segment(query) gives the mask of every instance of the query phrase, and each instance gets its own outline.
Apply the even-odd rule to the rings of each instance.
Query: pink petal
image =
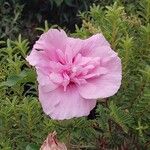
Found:
[[[61,84],[63,82],[63,78],[61,74],[57,73],[51,73],[49,76],[52,82],[53,81],[55,83]]]
[[[121,63],[119,57],[115,57],[112,62],[107,63],[107,65],[105,66],[108,72],[106,74],[102,75],[97,78],[88,80],[88,83],[80,86],[78,88],[80,94],[83,98],[90,99],[104,98],[109,97],[115,94],[118,90],[121,84]]]
[[[68,38],[65,52],[66,59],[68,63],[72,63],[72,60],[74,57],[75,56],[78,54],[81,49],[83,42],[84,41],[80,39]]]
[[[91,54],[91,51],[95,51],[93,50],[97,47],[107,46],[110,47],[110,45],[103,35],[101,34],[97,34],[92,36],[89,38],[84,40],[84,42],[81,52],[83,56],[87,56],[90,52]]]
[[[33,49],[30,54],[31,55],[27,56],[26,60],[28,61],[30,65],[35,66],[39,66],[44,67],[42,66],[47,66],[47,62],[50,61],[49,57],[47,55],[44,51],[38,51]]]
[[[56,49],[64,50],[66,45],[67,37],[66,33],[62,30],[52,29],[51,29],[47,32],[42,34],[40,38],[37,42],[40,46],[40,42],[42,47],[43,46],[44,49],[45,47],[47,51],[48,49],[51,53],[51,47],[58,48]]]
[[[43,88],[40,84],[38,87],[39,93],[39,101],[41,102],[42,106],[44,112],[48,115],[54,112],[52,111],[55,111],[55,107],[60,103],[60,99],[56,98],[59,96],[56,94],[55,93],[56,90],[55,90],[52,92],[45,92],[45,88],[44,90]],[[53,99],[50,98],[53,97]]]
[[[101,57],[99,58],[103,59],[107,57],[111,58],[113,55],[113,57],[117,56],[117,53],[110,48],[112,47],[106,46],[100,46],[102,47],[97,47],[95,48],[91,51],[90,51],[88,55],[92,57]]]
[[[51,81],[49,75],[47,74],[45,74],[40,70],[38,68],[37,73],[38,76],[37,77],[38,82],[45,93],[48,92],[49,92],[56,89],[59,85],[54,83],[54,82]]]
[[[96,69],[92,70],[92,72],[87,75],[84,76],[85,79],[89,79],[95,77],[99,77],[101,75],[107,74],[108,72],[108,70],[106,68],[102,67],[97,67]]]
[[[39,39],[34,45],[32,50],[30,54],[26,59],[31,65],[36,66],[40,64],[40,65],[44,63],[45,65],[47,61],[48,63],[48,60],[52,60],[57,61],[58,57],[56,51],[56,49],[65,50],[67,37],[66,33],[62,30],[58,31],[60,30],[55,29],[51,29],[47,32],[42,34]]]
[[[39,91],[40,101],[42,104],[43,109],[45,113],[51,117],[53,119],[61,120],[65,119],[69,119],[75,117],[87,116],[90,112],[95,106],[96,104],[96,100],[91,99],[89,100],[82,98],[79,94],[76,87],[72,85],[73,86],[68,87],[65,93],[64,90],[62,87],[60,87],[53,91],[48,93],[44,93],[42,88],[39,85]]]

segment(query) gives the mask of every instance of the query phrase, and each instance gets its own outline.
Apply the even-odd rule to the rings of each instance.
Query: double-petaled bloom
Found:
[[[42,105],[43,111],[53,119],[63,120],[64,119],[69,119],[75,117],[87,116],[94,107],[95,107],[97,99],[101,99],[109,97],[115,94],[118,90],[120,86],[122,77],[121,72],[121,61],[116,52],[111,49],[110,45],[107,41],[102,34],[97,34],[87,39],[83,40],[78,38],[74,38],[68,37],[64,31],[55,29],[50,29],[49,31],[41,35],[38,41],[36,41],[30,54],[26,59],[29,63],[36,68],[38,84],[39,95],[39,99]]]

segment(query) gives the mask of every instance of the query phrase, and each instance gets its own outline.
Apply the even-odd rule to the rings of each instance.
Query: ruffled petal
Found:
[[[100,57],[100,59],[103,59],[107,57],[107,58],[116,57],[117,55],[117,53],[110,48],[112,47],[106,46],[100,46],[102,47],[97,47],[93,48],[93,50],[89,52],[88,56],[89,55],[91,57]]]
[[[95,35],[94,35],[89,38],[84,40],[82,47],[81,54],[84,56],[89,56],[90,53],[91,55],[92,50],[93,52],[95,48],[99,47],[106,46],[110,47],[110,45],[103,35],[101,34],[97,34]]]
[[[30,54],[31,55],[28,55],[26,59],[29,63],[30,65],[35,66],[41,66],[42,67],[47,66],[47,62],[51,60],[49,59],[48,55],[45,55],[47,54],[43,51],[38,51],[33,49]]]
[[[81,49],[83,44],[83,40],[79,39],[72,38],[68,38],[65,52],[65,58],[67,62],[68,63],[72,63],[74,57],[79,53]]]
[[[122,79],[121,72],[121,62],[119,57],[116,57],[110,60],[105,62],[104,64],[108,72],[106,74],[102,75],[97,78],[88,80],[89,81],[85,84],[78,87],[79,92],[82,97],[88,99],[93,99],[104,98],[112,96],[117,92],[120,87],[121,83],[121,77]]]
[[[56,50],[59,49],[62,51],[64,51],[66,46],[67,37],[66,33],[62,30],[58,31],[60,30],[55,29],[51,29],[47,32],[42,34],[39,39],[34,45],[32,50],[28,57],[26,59],[32,66],[36,66],[41,65],[39,66],[46,64],[47,61],[53,60],[57,62],[58,58]]]
[[[37,80],[40,85],[42,89],[45,93],[48,92],[52,91],[59,87],[59,84],[57,84],[51,81],[49,75],[42,72],[41,70],[37,69]]]
[[[67,36],[65,32],[63,30],[51,29],[47,32],[42,34],[39,39],[34,46],[34,48],[45,48],[45,49],[50,51],[51,53],[51,48],[55,48],[55,50],[57,49],[64,50],[66,45],[67,40]],[[38,46],[40,47],[37,47]]]
[[[39,88],[39,95],[40,101],[42,105],[44,112],[48,115],[53,119],[61,120],[65,119],[69,119],[75,117],[87,116],[90,112],[95,106],[96,104],[96,100],[90,99],[91,100],[87,100],[81,97],[78,92],[76,87],[72,85],[73,86],[68,87],[67,91],[65,93],[64,90],[62,87],[60,87],[53,91],[48,93],[45,93],[41,87],[40,85]]]

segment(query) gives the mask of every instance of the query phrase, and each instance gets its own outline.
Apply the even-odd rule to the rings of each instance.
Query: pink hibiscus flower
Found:
[[[37,40],[30,54],[26,59],[31,65],[36,67],[39,93],[39,99],[42,105],[43,111],[53,119],[63,120],[64,119],[69,119],[75,117],[87,116],[94,107],[95,107],[97,99],[102,99],[114,95],[118,90],[120,86],[121,82],[121,61],[116,52],[111,49],[110,44],[106,40],[102,34],[97,34],[87,39],[83,40],[78,38],[74,38],[68,37],[64,31],[55,29],[51,29],[46,33],[42,34],[38,41]]]

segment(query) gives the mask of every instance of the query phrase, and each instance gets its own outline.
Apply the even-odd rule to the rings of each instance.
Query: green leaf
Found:
[[[114,101],[111,101],[109,106],[110,110],[110,115],[111,117],[118,125],[122,127],[123,131],[127,133],[128,132],[128,128],[132,125],[133,121],[133,119],[131,115],[123,110],[122,109],[121,107],[115,106],[117,105],[112,102]]]
[[[63,0],[54,0],[54,1],[56,4],[58,8],[63,2]]]
[[[75,7],[76,6],[73,2],[73,0],[64,0],[65,4],[71,7]]]
[[[11,87],[19,83],[34,82],[35,82],[36,78],[35,79],[36,76],[34,70],[33,70],[27,69],[29,70],[24,70],[18,75],[13,75],[8,77],[6,81],[0,83],[0,87],[6,86]]]
[[[26,146],[26,150],[39,150],[39,147],[37,145],[33,144],[29,144]]]
[[[20,80],[19,76],[15,75],[8,77],[6,81],[2,82],[1,81],[0,87],[5,86],[11,87],[12,86],[16,85],[19,80]]]

